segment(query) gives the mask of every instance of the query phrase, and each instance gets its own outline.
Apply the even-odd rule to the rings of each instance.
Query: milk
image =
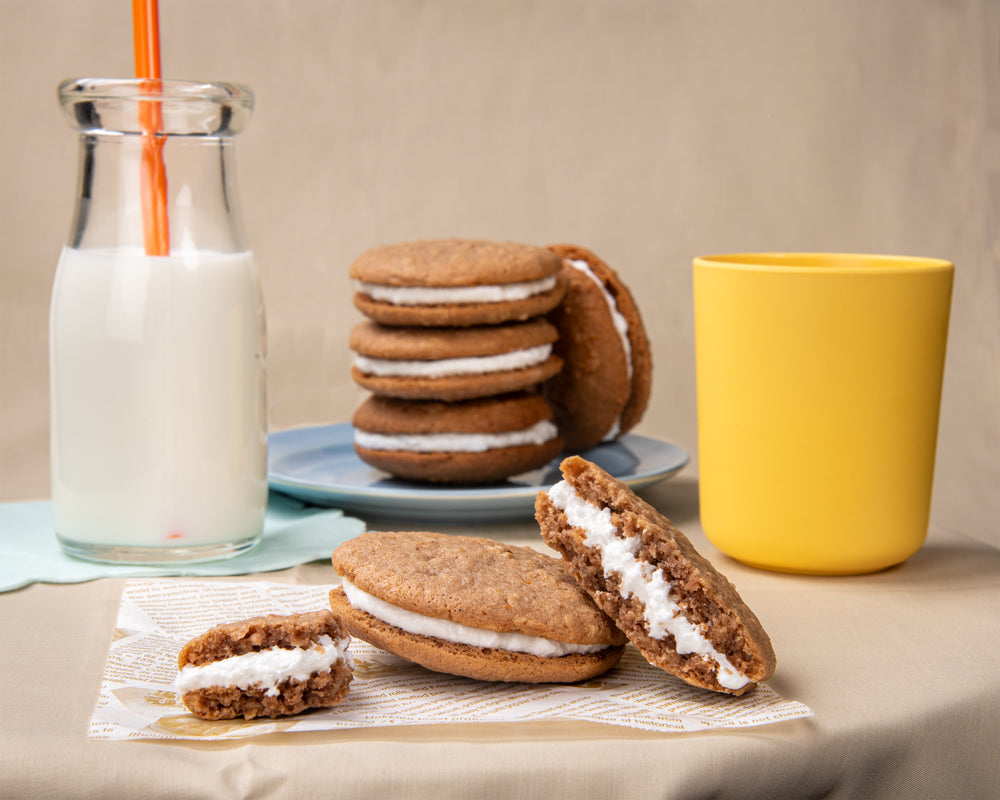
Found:
[[[264,309],[251,253],[192,252],[150,257],[140,252],[63,249],[52,294],[50,349],[52,420],[52,490],[56,533],[66,543],[165,548],[195,548],[245,540],[260,533],[267,502]]]

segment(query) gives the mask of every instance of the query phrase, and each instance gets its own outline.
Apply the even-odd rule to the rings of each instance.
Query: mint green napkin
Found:
[[[0,592],[10,591],[35,582],[74,583],[109,577],[220,576],[269,572],[316,560],[328,559],[338,545],[364,531],[366,525],[360,520],[346,516],[339,510],[309,506],[291,498],[272,492],[269,501],[262,540],[252,551],[229,559],[188,565],[154,566],[106,565],[87,562],[65,555],[55,539],[51,502],[31,502],[0,504]]]

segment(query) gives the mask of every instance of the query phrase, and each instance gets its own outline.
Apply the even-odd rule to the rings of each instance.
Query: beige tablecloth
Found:
[[[0,651],[4,720],[0,741],[0,773],[4,797],[317,797],[614,797],[641,798],[906,797],[1000,797],[1000,551],[940,528],[932,530],[926,546],[906,564],[876,575],[845,578],[798,577],[755,571],[724,557],[707,542],[697,522],[696,482],[682,477],[651,488],[646,496],[675,520],[738,587],[771,634],[780,663],[770,685],[783,696],[810,705],[815,717],[738,731],[656,734],[591,723],[474,724],[396,727],[326,733],[276,734],[232,744],[142,741],[115,743],[88,741],[87,734],[123,585],[115,579],[68,586],[36,585],[0,596],[4,646]],[[316,563],[265,576],[267,580],[319,584],[337,581],[329,565]],[[472,529],[475,533],[542,547],[534,524]]]

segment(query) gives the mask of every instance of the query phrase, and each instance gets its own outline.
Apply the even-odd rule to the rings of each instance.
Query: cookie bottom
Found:
[[[305,680],[289,679],[278,684],[278,694],[272,697],[262,688],[251,687],[245,690],[230,686],[218,686],[186,693],[181,697],[185,707],[195,715],[208,720],[232,719],[242,717],[248,720],[260,717],[278,717],[297,714],[308,709],[333,707],[339,704],[347,695],[352,677],[352,670],[346,663],[340,662],[329,672],[315,673]]]
[[[540,445],[522,445],[495,449],[480,453],[458,452],[442,452],[424,453],[412,451],[393,451],[373,450],[355,445],[355,450],[359,458],[366,463],[400,478],[422,482],[461,484],[490,483],[543,466],[561,453],[563,442],[560,436]]]
[[[434,671],[486,681],[541,683],[571,683],[592,678],[605,672],[620,660],[624,646],[611,646],[595,654],[574,654],[549,658],[514,652],[456,644],[432,637],[408,633],[351,606],[340,587],[330,592],[330,606],[351,634],[375,646]]]

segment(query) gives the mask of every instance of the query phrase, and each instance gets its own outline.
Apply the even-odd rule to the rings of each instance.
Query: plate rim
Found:
[[[271,464],[272,444],[277,438],[279,444],[285,444],[282,440],[321,432],[325,437],[319,447],[343,446],[353,442],[353,436],[344,436],[354,428],[350,422],[302,425],[268,432],[268,485],[279,491],[286,489],[297,490],[323,496],[331,500],[393,500],[397,502],[434,499],[458,505],[476,506],[488,501],[497,502],[530,499],[543,487],[539,485],[524,485],[451,488],[447,487],[410,485],[383,487],[362,487],[312,483],[290,479],[287,475],[274,471]],[[675,454],[677,463],[666,470],[659,468],[617,477],[632,488],[641,488],[673,476],[690,463],[690,455],[686,449],[674,443],[639,434],[627,433],[620,438],[627,444],[631,440],[669,448]]]

